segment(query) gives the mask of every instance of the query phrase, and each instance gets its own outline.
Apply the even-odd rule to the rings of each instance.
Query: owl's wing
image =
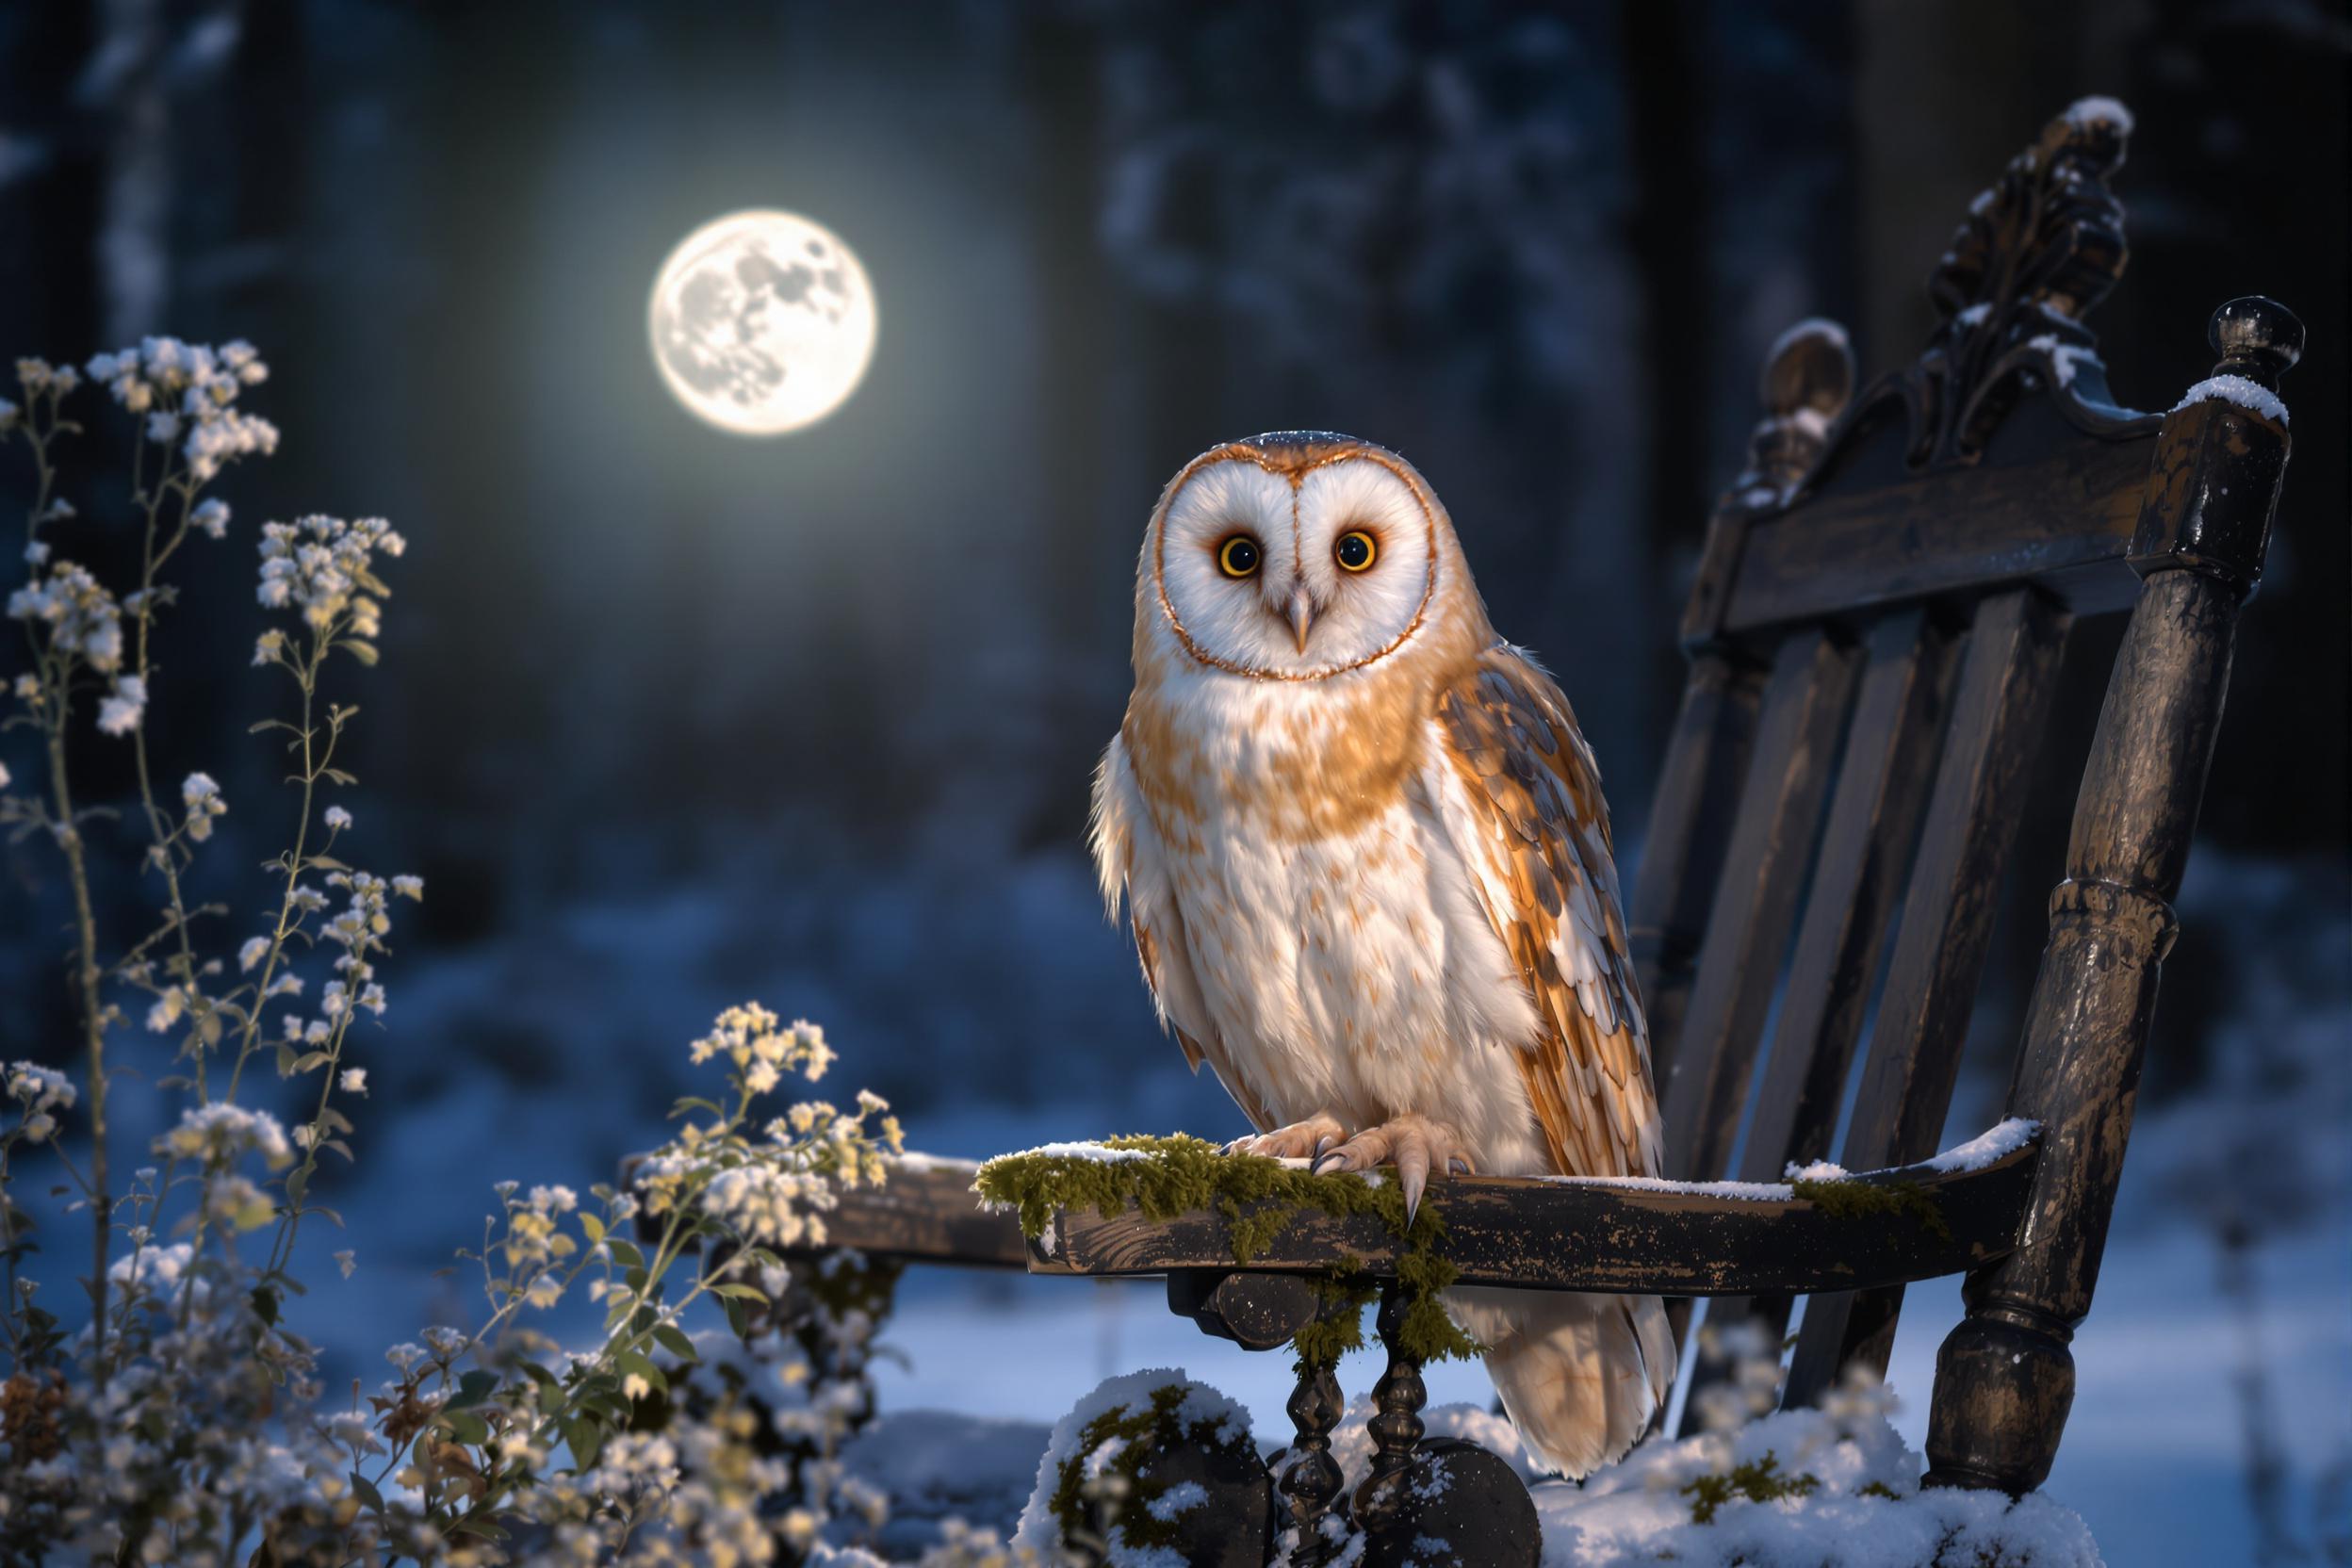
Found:
[[[1123,891],[1141,967],[1163,1025],[1174,1034],[1195,1073],[1204,1060],[1258,1131],[1270,1131],[1275,1123],[1234,1070],[1207,1006],[1193,964],[1189,943],[1157,832],[1146,811],[1123,741],[1115,737],[1098,766],[1093,786],[1090,841],[1107,912],[1116,923]]]
[[[1538,1036],[1519,1060],[1555,1168],[1578,1175],[1656,1175],[1661,1168],[1660,1119],[1651,1076],[1646,1029],[1632,967],[1597,766],[1564,697],[1550,678],[1521,651],[1502,644],[1481,654],[1473,672],[1440,695],[1437,732],[1468,802],[1449,812],[1451,836],[1470,866],[1478,899],[1527,987],[1539,1020]]]

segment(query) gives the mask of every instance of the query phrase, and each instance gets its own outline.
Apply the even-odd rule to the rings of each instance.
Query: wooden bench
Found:
[[[2211,318],[2216,374],[2164,416],[2116,406],[2084,318],[2118,281],[2127,259],[2122,210],[2109,189],[2129,127],[2087,104],[2054,121],[1974,205],[1929,281],[1940,323],[1919,359],[1857,392],[1843,334],[1822,322],[1795,327],[1771,352],[1747,466],[1716,511],[1681,631],[1690,668],[1637,873],[1630,915],[1675,1177],[1780,1182],[1785,1167],[1826,1158],[1843,1112],[1841,1164],[1924,1197],[1940,1224],[1910,1212],[1837,1217],[1805,1199],[1473,1177],[1433,1184],[1450,1257],[1468,1282],[1710,1298],[1709,1321],[1756,1320],[1779,1337],[1799,1294],[1809,1294],[1783,1400],[1815,1403],[1850,1364],[1884,1373],[1905,1282],[1966,1271],[1967,1317],[1943,1341],[1931,1406],[1928,1484],[2028,1491],[2048,1477],[2073,1394],[2069,1338],[2090,1308],[2178,888],[2223,704],[2237,615],[2258,581],[2290,440],[2277,381],[2300,352],[2301,324],[2269,300],[2232,300]],[[1316,1309],[1304,1280],[1344,1257],[1387,1286],[1373,1477],[1354,1501],[1382,1561],[1399,1480],[1416,1462],[1421,1379],[1396,1346],[1396,1245],[1378,1222],[1302,1217],[1242,1270],[1221,1217],[1057,1216],[1052,1250],[1023,1244],[1009,1217],[974,1213],[967,1166],[927,1161],[829,1217],[832,1241],[888,1258],[1018,1267],[1064,1276],[1167,1275],[1172,1305],[1212,1331],[1259,1348],[1282,1344]],[[1921,1169],[1945,1123],[2019,807],[2072,627],[2088,616],[2130,612],[2089,755],[2006,1108],[2039,1134],[1977,1169]],[[1346,1503],[1326,1442],[1344,1402],[1328,1373],[1293,1396],[1298,1435],[1282,1484],[1292,1519],[1309,1525]],[[1507,1469],[1491,1502],[1494,1561],[1533,1561],[1533,1511]]]

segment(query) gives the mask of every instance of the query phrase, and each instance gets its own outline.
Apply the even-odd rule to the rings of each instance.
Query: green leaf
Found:
[[[698,1358],[692,1339],[671,1324],[660,1324],[653,1329],[652,1335],[657,1342],[685,1362],[695,1363]]]
[[[468,1516],[453,1523],[450,1527],[451,1532],[472,1534],[494,1540],[507,1540],[507,1531],[485,1518]]]
[[[759,1301],[763,1304],[769,1303],[770,1298],[758,1287],[740,1282],[728,1282],[710,1286],[711,1291],[723,1298]]]
[[[373,645],[357,639],[345,639],[336,645],[348,650],[366,666],[373,667],[379,662],[380,654]]]
[[[629,1268],[642,1269],[645,1262],[642,1252],[634,1244],[614,1235],[607,1237],[606,1244],[612,1255],[616,1262]]]
[[[447,1427],[458,1442],[467,1446],[478,1446],[486,1443],[489,1437],[489,1429],[486,1421],[481,1416],[467,1410],[454,1410],[445,1409],[436,1419]]]
[[[575,1468],[583,1471],[594,1466],[604,1444],[605,1435],[600,1424],[583,1417],[559,1423],[567,1446],[572,1453]]]
[[[741,1301],[730,1298],[722,1298],[722,1306],[732,1332],[741,1340],[748,1340],[750,1333],[748,1315]]]
[[[374,1511],[380,1514],[384,1511],[384,1503],[377,1487],[355,1468],[351,1474],[350,1478],[354,1494]]]
[[[606,1228],[602,1220],[594,1214],[582,1213],[580,1217],[582,1229],[592,1244],[604,1239]]]
[[[501,1380],[496,1373],[477,1369],[465,1372],[461,1377],[457,1393],[451,1396],[444,1408],[454,1411],[479,1406],[498,1389]]]

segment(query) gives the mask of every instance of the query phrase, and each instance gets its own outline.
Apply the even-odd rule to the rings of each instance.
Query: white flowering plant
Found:
[[[353,812],[334,796],[357,782],[336,760],[356,710],[326,689],[344,663],[375,666],[387,587],[380,573],[406,544],[384,520],[305,516],[260,530],[254,662],[287,678],[286,710],[252,727],[291,760],[292,844],[264,865],[260,921],[239,931],[230,903],[194,903],[199,860],[232,807],[211,773],[188,771],[173,794],[148,743],[157,630],[179,588],[165,569],[190,540],[224,541],[233,514],[209,489],[237,463],[274,451],[279,432],[239,402],[269,372],[253,348],[154,338],[75,368],[19,360],[16,398],[0,398],[0,442],[27,449],[34,467],[22,583],[7,599],[27,648],[0,739],[29,734],[39,785],[21,788],[0,760],[0,823],[55,845],[73,909],[71,980],[81,1080],[29,1059],[7,1067],[0,1121],[0,1238],[8,1367],[0,1388],[0,1560],[224,1563],[746,1563],[853,1560],[825,1543],[827,1524],[878,1528],[888,1503],[837,1462],[841,1441],[873,1413],[864,1367],[889,1279],[842,1261],[788,1264],[785,1254],[821,1245],[840,1189],[881,1182],[902,1133],[878,1097],[767,1106],[786,1083],[815,1083],[834,1061],[821,1030],[751,1004],[727,1010],[690,1052],[724,1086],[678,1103],[678,1135],[638,1164],[626,1190],[502,1184],[476,1250],[485,1305],[475,1328],[435,1327],[387,1353],[392,1374],[373,1395],[327,1399],[315,1348],[287,1322],[305,1222],[342,1223],[313,1193],[325,1153],[348,1162],[368,1082],[353,1026],[382,1021],[394,915],[424,884],[352,864]],[[88,381],[129,421],[132,510],[142,539],[137,585],[119,595],[65,551],[68,526],[93,527],[59,493],[60,455],[84,427],[67,412]],[[68,1211],[89,1214],[92,1253],[86,1312],[50,1312],[30,1271],[37,1218],[17,1193],[34,1159],[62,1171]],[[112,1167],[106,1098],[116,1056],[148,1037],[172,1064],[157,1085],[183,1103],[127,1182]],[[155,914],[115,953],[92,858],[120,848],[155,898]],[[137,806],[118,814],[76,796],[76,757],[127,746]],[[594,1347],[567,1354],[531,1319],[579,1290],[605,1309]],[[690,1332],[689,1310],[725,1317],[734,1335]],[[285,1120],[253,1099],[301,1107]]]

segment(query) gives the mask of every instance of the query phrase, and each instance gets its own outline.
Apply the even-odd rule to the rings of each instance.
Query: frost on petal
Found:
[[[135,676],[122,676],[115,680],[111,694],[101,701],[97,720],[99,728],[105,733],[116,736],[127,735],[137,728],[142,718],[147,695],[144,680]]]

